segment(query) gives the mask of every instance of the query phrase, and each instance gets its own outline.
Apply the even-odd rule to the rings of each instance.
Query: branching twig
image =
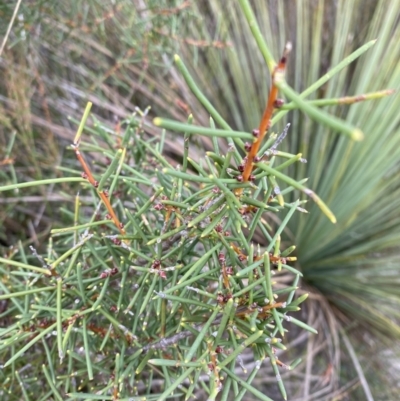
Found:
[[[254,160],[257,156],[258,151],[267,131],[270,127],[270,123],[274,110],[279,107],[277,96],[278,94],[278,88],[275,83],[282,78],[286,67],[287,57],[292,47],[290,43],[287,43],[282,57],[272,74],[271,87],[266,107],[263,114],[258,130],[254,131],[255,138],[246,158],[243,174],[243,182],[248,182],[252,172]]]

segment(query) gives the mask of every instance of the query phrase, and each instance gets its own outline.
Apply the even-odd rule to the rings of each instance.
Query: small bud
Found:
[[[252,147],[252,145],[248,142],[247,141],[244,145],[245,150],[248,152],[250,152],[250,151]]]
[[[261,157],[257,156],[255,156],[253,160],[256,164],[257,162],[261,161]]]
[[[99,183],[98,181],[94,181],[93,185],[96,189],[97,187],[98,189]]]
[[[221,233],[222,233],[223,229],[221,225],[219,223],[215,228],[216,232]]]
[[[253,136],[257,138],[259,135],[259,130],[257,129],[253,129],[252,134]]]
[[[110,274],[113,275],[117,274],[119,272],[118,268],[115,267],[111,269]]]
[[[238,165],[238,171],[240,172],[244,172],[245,167],[243,166],[245,165],[242,164]]]
[[[243,182],[243,176],[242,175],[238,175],[236,178],[237,181],[239,182]]]
[[[108,212],[105,216],[105,217],[107,220],[111,220],[112,218],[110,214]]]
[[[284,104],[285,103],[283,99],[277,98],[274,102],[274,108],[281,108]]]
[[[249,177],[249,181],[253,182],[255,179],[256,178],[255,175],[251,174]]]
[[[224,296],[223,298],[225,303],[227,303],[231,298],[232,300],[232,294],[231,293],[224,295]]]
[[[88,175],[84,172],[82,172],[81,176],[83,179],[87,179],[88,177]]]
[[[215,350],[216,353],[218,354],[223,352],[223,346],[217,346]]]
[[[118,246],[121,245],[122,241],[121,240],[117,238],[113,238],[112,241],[114,244]]]
[[[233,275],[233,268],[232,266],[228,266],[227,268],[226,266],[226,274],[229,275]]]
[[[158,211],[162,210],[163,208],[164,210],[164,206],[161,204],[156,204],[155,206],[154,204],[154,209]]]
[[[154,261],[152,265],[152,268],[156,269],[160,267],[161,265],[161,261],[157,259],[155,260]]]

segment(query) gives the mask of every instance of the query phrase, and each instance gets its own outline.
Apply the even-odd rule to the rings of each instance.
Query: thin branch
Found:
[[[15,9],[8,27],[0,49],[0,57],[1,57],[3,50],[7,41],[12,28],[14,22],[20,6],[22,0],[18,0]]]
[[[278,106],[277,102],[278,88],[276,85],[277,80],[281,80],[286,68],[287,57],[291,49],[291,44],[287,43],[282,57],[272,74],[271,87],[266,107],[259,125],[258,131],[254,131],[255,138],[246,158],[243,174],[243,182],[248,182],[254,166],[254,162],[261,144],[271,123],[271,119],[274,111]]]

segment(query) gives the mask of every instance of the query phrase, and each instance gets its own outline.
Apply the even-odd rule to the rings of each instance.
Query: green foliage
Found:
[[[251,2],[252,10],[239,8],[247,2],[232,2],[228,8],[222,0],[207,0],[200,2],[147,2],[147,8],[123,0],[113,9],[104,2],[45,2],[21,2],[21,13],[25,21],[16,23],[0,65],[3,77],[0,98],[2,181],[12,187],[2,199],[0,236],[3,243],[10,245],[19,237],[25,242],[3,253],[4,257],[32,267],[34,258],[12,254],[17,251],[22,255],[27,243],[43,244],[51,226],[70,227],[74,221],[71,205],[81,182],[72,152],[58,152],[59,141],[70,141],[74,134],[66,117],[71,115],[78,121],[87,97],[94,103],[94,130],[86,129],[98,141],[81,143],[85,153],[100,153],[93,161],[102,167],[94,171],[102,175],[107,171],[100,154],[109,145],[108,157],[118,164],[111,132],[104,120],[124,117],[149,103],[157,114],[184,122],[192,111],[196,123],[209,131],[209,114],[213,116],[217,129],[228,130],[232,127],[238,132],[232,139],[241,153],[240,137],[258,124],[269,85],[269,71],[288,38],[295,47],[289,57],[287,80],[300,95],[286,90],[285,94],[292,102],[275,115],[273,130],[279,133],[288,121],[291,125],[288,138],[279,146],[277,161],[289,154],[288,176],[301,185],[308,176],[307,186],[315,190],[333,211],[338,221],[334,227],[311,202],[307,207],[311,214],[294,213],[282,233],[282,243],[297,245],[298,267],[304,275],[303,282],[312,293],[303,318],[319,331],[318,335],[306,337],[299,335],[297,343],[308,350],[306,359],[298,368],[306,377],[299,382],[287,372],[285,384],[289,394],[302,394],[302,400],[340,397],[349,391],[358,399],[370,398],[368,383],[376,399],[398,399],[398,391],[390,383],[391,363],[379,364],[379,358],[370,359],[383,348],[376,335],[395,353],[399,335],[398,252],[399,235],[398,224],[399,198],[397,149],[399,144],[399,97],[360,103],[348,109],[346,103],[379,96],[377,90],[399,88],[399,1],[360,0],[281,2],[259,0]],[[192,136],[190,153],[193,163],[185,156],[181,165],[195,169],[192,186],[207,185],[208,163],[198,164],[207,148],[209,160],[220,166],[222,156],[228,155],[226,142],[214,139]],[[186,150],[182,140],[165,135],[161,141],[169,167],[164,165],[154,180],[167,179],[177,183],[182,172],[172,168]],[[337,135],[337,127],[315,123],[308,107],[322,107],[349,127],[359,127],[364,134],[363,142],[353,143]],[[99,228],[104,221],[86,223],[97,204],[90,195],[81,195],[79,230]],[[177,51],[185,62],[187,74],[196,76],[197,93],[186,78],[180,64],[173,66],[173,55]],[[7,26],[14,8],[0,5],[1,30]],[[284,196],[288,204],[308,199],[296,190]],[[270,242],[256,229],[255,241],[264,250]],[[55,236],[47,257],[57,247],[58,256],[64,255],[68,247],[58,249],[59,240]],[[282,212],[272,219],[278,222],[276,227],[268,220],[274,233],[287,214]],[[253,13],[260,26],[249,29],[246,21]],[[148,135],[159,135],[159,131],[148,125],[144,129]],[[292,163],[300,151],[308,163]],[[263,388],[271,374],[266,374],[256,388]],[[37,375],[44,377],[53,374],[44,368]],[[209,107],[212,103],[219,110],[217,117]],[[347,337],[338,327],[346,328],[352,335]],[[61,160],[66,169],[54,170]],[[46,181],[49,185],[40,185],[31,179]],[[65,170],[73,177],[58,177]],[[61,213],[55,212],[55,200],[61,208]],[[21,376],[16,371],[15,378],[21,383]],[[280,182],[282,191],[289,182]],[[344,95],[356,96],[345,101]]]
[[[398,246],[400,242],[399,217],[399,177],[397,149],[400,141],[399,124],[399,95],[380,101],[362,102],[349,108],[339,103],[328,105],[328,112],[361,129],[366,137],[359,143],[349,143],[345,138],[336,136],[337,128],[325,126],[306,117],[298,111],[280,112],[273,119],[279,128],[289,121],[292,125],[288,140],[281,147],[291,153],[301,152],[309,163],[290,166],[290,175],[297,178],[310,177],[310,185],[327,203],[338,219],[338,224],[333,227],[311,207],[309,216],[297,215],[290,221],[289,226],[298,249],[299,264],[306,280],[351,318],[364,323],[377,334],[399,339],[399,320],[400,300],[398,290]],[[255,1],[252,6],[261,31],[257,39],[264,38],[270,50],[263,58],[271,65],[270,54],[279,54],[286,40],[292,40],[294,47],[288,68],[288,82],[310,102],[320,101],[321,97],[339,98],[345,95],[360,96],[385,88],[398,89],[400,80],[400,71],[398,67],[400,30],[398,23],[400,2],[351,0],[335,2],[307,1],[295,3]],[[209,11],[206,15],[214,21],[215,32],[202,24],[181,26],[181,33],[193,37],[200,31],[203,36],[215,34],[222,42],[232,44],[228,50],[210,49],[201,58],[197,57],[198,50],[187,47],[179,51],[185,55],[188,71],[195,71],[204,93],[218,105],[221,115],[236,129],[257,126],[268,85],[264,62],[256,53],[255,44],[240,8],[236,2],[226,9],[220,1],[208,0]],[[190,105],[196,105],[190,92],[182,91],[183,100]],[[326,74],[330,77],[313,92],[308,90]],[[363,52],[359,59],[349,65],[351,57],[358,51]],[[198,6],[198,13],[204,13],[203,6]],[[295,101],[287,91],[288,100]]]
[[[301,273],[288,264],[294,247],[281,251],[280,235],[301,202],[279,204],[269,171],[256,173],[257,185],[239,182],[233,176],[238,149],[232,146],[226,155],[219,151],[219,131],[214,129],[214,154],[197,163],[189,157],[190,135],[186,133],[183,167],[174,167],[162,154],[163,133],[159,142],[147,138],[145,114],[135,116],[123,122],[124,134],[106,133],[106,127],[96,124],[92,130],[91,142],[78,142],[88,113],[88,108],[74,141],[77,156],[90,152],[95,162],[93,175],[100,183],[93,186],[89,177],[80,178],[80,170],[66,169],[67,175],[63,180],[70,183],[81,182],[83,192],[93,196],[76,195],[75,211],[66,211],[73,219],[71,226],[52,230],[52,237],[44,259],[33,249],[32,255],[27,255],[22,246],[1,259],[2,321],[6,323],[0,331],[1,341],[3,396],[42,399],[135,399],[162,400],[174,395],[188,397],[197,391],[200,375],[211,400],[223,389],[223,399],[231,398],[239,379],[235,370],[235,361],[249,347],[256,364],[240,391],[241,398],[247,390],[260,399],[270,399],[251,385],[264,359],[269,358],[275,377],[280,377],[282,368],[291,369],[290,360],[286,365],[274,354],[287,348],[281,342],[286,330],[287,321],[313,333],[314,329],[287,314],[297,310],[306,297],[294,298]],[[123,228],[105,216],[95,193],[104,194],[106,185],[109,189],[109,204],[125,221]],[[266,220],[267,213],[285,210],[286,218],[274,228]],[[261,248],[253,241],[257,228],[269,239],[268,248]],[[60,179],[32,182],[29,185],[58,184]],[[15,183],[0,190],[23,189],[27,185]],[[286,399],[285,388],[280,378],[277,384]],[[280,167],[272,156],[268,165]],[[242,191],[241,198],[234,195],[236,190]],[[285,194],[296,188],[287,187]],[[191,165],[196,175],[187,169]],[[276,134],[269,141],[276,142]]]

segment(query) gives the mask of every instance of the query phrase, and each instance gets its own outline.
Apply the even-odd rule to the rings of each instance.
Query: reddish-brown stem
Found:
[[[246,159],[242,176],[243,176],[243,182],[248,182],[253,170],[253,164],[255,157],[256,157],[262,142],[269,128],[272,115],[277,105],[278,88],[275,84],[277,75],[281,75],[284,73],[288,54],[291,49],[291,45],[287,43],[282,57],[273,72],[271,79],[271,87],[267,103],[259,125],[258,134],[255,138]]]
[[[126,233],[123,227],[123,225],[119,220],[105,192],[96,190],[100,197],[106,207],[109,214],[112,220],[119,231],[121,235],[125,235]],[[72,146],[75,152],[77,159],[80,163],[86,175],[88,180],[93,187],[97,189],[98,183],[94,178],[92,174],[88,165],[87,164],[78,148],[80,144],[75,144]]]
[[[208,365],[208,366],[211,372],[212,370],[215,376],[214,381],[215,379],[215,386],[220,387],[221,385],[218,366],[217,354],[213,349],[212,345],[210,344],[209,343],[208,349],[210,354],[210,358],[211,362]]]
[[[283,368],[287,370],[289,370],[289,366],[284,363],[278,359],[276,359],[276,364]]]
[[[222,267],[222,268],[223,286],[224,284],[225,289],[230,290],[230,285],[229,278],[227,272],[226,267],[224,264]]]

